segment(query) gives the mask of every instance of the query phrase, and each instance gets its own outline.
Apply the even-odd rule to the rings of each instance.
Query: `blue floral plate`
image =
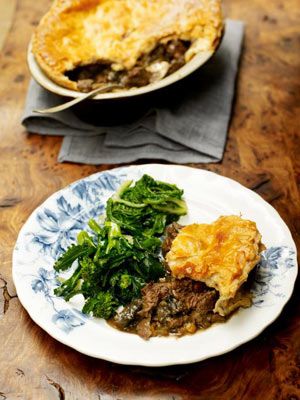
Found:
[[[54,194],[33,212],[19,233],[13,256],[13,277],[20,301],[35,322],[57,340],[87,355],[119,363],[152,366],[160,366],[195,362],[227,352],[248,341],[256,336],[278,317],[292,293],[297,273],[296,248],[288,228],[275,210],[258,195],[232,180],[207,171],[180,166],[150,164],[116,169],[95,174],[74,183]],[[106,201],[124,180],[140,178],[145,172],[155,178],[176,184],[184,190],[189,212],[180,222],[184,224],[195,222],[210,222],[222,215],[236,214],[255,221],[267,248],[258,267],[252,291],[254,296],[253,307],[246,309],[241,309],[225,323],[214,325],[208,329],[180,338],[171,337],[155,338],[145,341],[136,335],[115,330],[103,320],[85,316],[81,311],[83,300],[79,294],[68,303],[54,295],[53,290],[58,285],[57,276],[53,268],[54,261],[70,244],[74,242],[79,231],[87,228],[87,221],[103,214]]]

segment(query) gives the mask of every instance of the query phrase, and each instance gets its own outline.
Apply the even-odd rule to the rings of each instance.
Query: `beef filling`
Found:
[[[162,79],[164,77],[173,73],[185,64],[185,60],[184,56],[190,45],[190,41],[172,40],[164,44],[158,44],[149,54],[141,56],[134,67],[129,70],[113,71],[110,63],[102,62],[77,67],[70,71],[68,71],[64,74],[71,80],[77,82],[78,90],[85,92],[90,91],[105,84],[113,83],[122,85],[126,88],[145,86],[154,81]]]
[[[170,251],[172,244],[173,240],[175,239],[179,232],[183,227],[183,226],[175,222],[174,222],[167,227],[165,231],[165,236],[164,240],[162,244],[162,252],[164,257]]]
[[[145,339],[155,336],[166,336],[170,334],[180,336],[193,333],[198,329],[209,327],[212,323],[225,320],[225,318],[213,312],[214,305],[219,295],[216,290],[208,288],[204,284],[188,279],[183,279],[179,280],[169,276],[160,280],[159,282],[147,284],[142,290],[142,298],[125,307],[121,312],[117,313],[110,322],[116,328],[129,332],[136,333]]]
[[[177,279],[168,274],[165,278],[161,278],[158,282],[152,282],[148,284],[142,289],[141,298],[135,300],[115,315],[109,322],[113,326],[118,329],[129,332],[135,333],[145,339],[148,339],[153,336],[167,336],[171,334],[178,336],[195,333],[198,329],[204,329],[216,322],[223,322],[228,318],[213,312],[215,304],[219,296],[218,292],[215,289],[209,288],[203,283],[191,280],[187,278],[183,279]],[[249,288],[249,282],[240,289],[235,297],[230,303],[230,314],[240,307],[247,307],[251,306],[251,296]],[[170,249],[172,242],[176,237],[182,226],[174,222],[167,228],[165,238],[162,247],[163,254],[166,254]]]
[[[178,336],[195,333],[198,329],[206,329],[214,323],[226,321],[234,311],[241,307],[250,307],[252,303],[251,296],[249,288],[243,287],[237,293],[234,299],[232,299],[229,306],[230,312],[227,316],[221,316],[213,311],[219,295],[215,289],[208,288],[205,284],[187,278],[183,279],[176,279],[168,275],[166,278],[162,278],[159,282],[147,284],[142,290],[142,297],[134,301],[117,313],[109,322],[114,327],[120,330],[137,334],[143,338],[148,339],[153,336],[167,336],[171,334]]]

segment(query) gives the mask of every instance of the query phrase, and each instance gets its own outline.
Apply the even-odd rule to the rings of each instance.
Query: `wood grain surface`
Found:
[[[69,400],[152,399],[166,400],[221,399],[284,399],[293,400],[300,399],[300,330],[299,279],[292,298],[277,321],[254,340],[228,354],[192,365],[158,368],[146,368],[122,366],[84,356],[54,340],[32,322],[18,301],[11,276],[11,254],[18,232],[32,211],[51,194],[74,180],[97,171],[114,168],[110,165],[94,166],[56,163],[61,141],[60,137],[46,137],[26,133],[20,123],[29,77],[26,61],[26,49],[32,31],[50,4],[51,0],[18,0],[9,32],[5,39],[0,60],[0,315],[0,399],[65,399]],[[225,0],[226,17],[241,19],[246,22],[246,35],[237,88],[234,112],[223,162],[209,165],[196,165],[235,179],[258,193],[276,208],[289,227],[295,240],[299,246],[300,216],[299,188],[300,178],[300,137],[299,133],[300,95],[300,13],[299,0],[251,0]]]

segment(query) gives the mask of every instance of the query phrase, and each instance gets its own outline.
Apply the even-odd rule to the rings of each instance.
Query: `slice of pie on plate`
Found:
[[[231,216],[223,216],[219,218],[211,224],[192,224],[182,228],[172,243],[171,249],[166,256],[166,260],[173,276],[180,278],[190,278],[194,280],[203,282],[209,287],[216,289],[219,293],[219,298],[216,303],[214,311],[222,315],[228,315],[231,311],[231,302],[235,297],[242,284],[246,281],[251,270],[256,266],[260,259],[260,252],[265,248],[261,241],[261,236],[254,222],[233,215]]]

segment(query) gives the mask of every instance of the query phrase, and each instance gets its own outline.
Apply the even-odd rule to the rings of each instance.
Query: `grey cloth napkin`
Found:
[[[62,98],[45,90],[31,79],[22,122],[28,131],[48,135],[60,135],[64,136],[58,159],[62,162],[67,161],[79,163],[98,164],[126,163],[140,159],[161,159],[177,163],[204,163],[221,161],[223,155],[234,94],[235,82],[243,39],[244,25],[241,21],[227,20],[222,44],[212,59],[195,73],[178,83],[156,92],[149,96],[138,96],[126,102],[105,103],[90,101],[83,109],[75,108],[51,115],[40,115],[31,110],[38,108],[46,108],[63,103]]]

